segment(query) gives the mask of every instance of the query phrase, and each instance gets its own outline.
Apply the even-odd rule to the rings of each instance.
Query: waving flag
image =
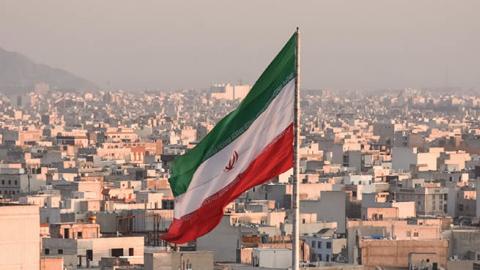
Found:
[[[174,219],[167,234],[163,236],[164,240],[175,243],[184,243],[195,239],[211,231],[221,221],[224,207],[247,190],[257,185],[261,184],[291,168],[293,163],[293,130],[295,91],[297,33],[295,33],[267,68],[238,107],[221,120],[197,146],[173,162],[171,168],[171,176],[169,180],[175,199]]]

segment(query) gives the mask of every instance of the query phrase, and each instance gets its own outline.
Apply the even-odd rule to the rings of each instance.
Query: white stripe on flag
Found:
[[[244,133],[223,149],[202,163],[195,172],[186,192],[176,198],[174,214],[175,218],[179,218],[188,214],[200,208],[204,200],[221,190],[237,178],[239,174],[246,170],[252,161],[276,138],[293,122],[293,111],[295,79],[293,79],[285,85],[281,91],[269,105],[265,111],[260,115]],[[229,162],[235,150],[238,154],[238,159],[231,170],[225,172],[225,167]]]

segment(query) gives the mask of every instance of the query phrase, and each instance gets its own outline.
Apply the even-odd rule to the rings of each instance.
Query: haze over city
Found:
[[[437,270],[480,270],[480,27],[480,1],[331,0],[303,1],[198,1],[194,2],[105,0],[99,1],[22,1],[0,0],[0,270]]]
[[[480,88],[479,54],[480,42],[480,2],[474,0],[460,1],[449,0],[391,1],[370,0],[362,1],[214,1],[210,0],[190,2],[174,1],[120,1],[115,0],[95,1],[29,1],[1,0],[0,5],[0,47],[26,55],[37,62],[64,69],[87,79],[102,87],[131,90],[156,89],[169,90],[191,88],[207,88],[215,82],[242,82],[252,84],[274,53],[298,25],[304,33],[302,43],[302,87],[309,89],[341,89],[345,88],[370,89],[417,87],[437,88],[444,87]]]

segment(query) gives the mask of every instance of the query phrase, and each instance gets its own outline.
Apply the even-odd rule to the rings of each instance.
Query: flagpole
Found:
[[[292,184],[293,188],[292,192],[293,210],[293,221],[292,244],[292,270],[300,270],[300,246],[299,227],[300,211],[299,206],[300,202],[298,193],[299,189],[299,159],[298,154],[300,135],[299,125],[300,119],[300,94],[299,96],[300,88],[300,34],[298,26],[296,32],[297,37],[296,38],[295,61],[295,75],[294,112],[294,135],[293,150],[294,154],[293,171],[293,179]]]

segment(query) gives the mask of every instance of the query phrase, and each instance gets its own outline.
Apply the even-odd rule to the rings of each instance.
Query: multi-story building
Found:
[[[427,215],[434,216],[438,215],[443,216],[447,211],[447,206],[448,192],[447,188],[442,187],[436,184],[428,184],[428,183],[423,186],[412,188],[400,188],[396,190],[395,195],[395,199],[400,202],[404,202],[413,201],[416,203],[416,211],[418,215]]]
[[[306,235],[301,237],[310,248],[310,262],[345,262],[346,260],[347,248],[346,250],[347,238],[337,238],[333,230],[331,229],[325,229],[316,234]]]
[[[18,196],[21,192],[28,192],[31,187],[29,181],[33,181],[29,175],[24,173],[26,171],[22,168],[0,168],[0,195],[4,198],[10,198]]]
[[[99,226],[96,224],[89,224],[85,225],[79,224],[57,224],[51,227],[53,231],[52,238],[42,238],[42,256],[54,256],[63,258],[66,269],[77,269],[77,267],[89,267],[98,266],[102,258],[118,257],[127,259],[132,264],[143,264],[144,244],[144,238],[132,236],[130,237],[101,237],[99,234]]]
[[[39,269],[40,255],[40,226],[39,207],[35,205],[7,204],[0,204],[0,269],[5,270],[30,269]]]

